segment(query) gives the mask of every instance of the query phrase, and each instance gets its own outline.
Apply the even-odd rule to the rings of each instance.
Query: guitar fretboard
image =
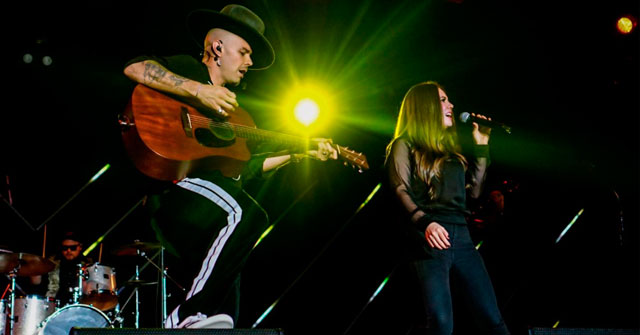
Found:
[[[213,130],[220,129],[231,131],[238,137],[259,141],[267,141],[286,145],[294,147],[307,147],[309,143],[309,139],[292,135],[266,130],[225,122],[216,121],[206,117],[189,114],[189,117],[193,124],[200,127],[205,127]]]

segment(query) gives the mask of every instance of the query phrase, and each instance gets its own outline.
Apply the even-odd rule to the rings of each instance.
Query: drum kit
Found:
[[[106,328],[123,327],[122,310],[135,295],[135,328],[139,328],[139,288],[146,285],[153,285],[158,283],[140,279],[140,268],[136,265],[134,278],[125,282],[122,288],[118,290],[115,268],[98,263],[79,265],[76,275],[77,283],[72,289],[73,298],[68,304],[61,306],[60,301],[52,298],[38,295],[16,295],[16,277],[30,277],[44,275],[56,269],[56,264],[50,260],[33,254],[4,252],[0,251],[0,274],[6,275],[10,282],[0,297],[0,335],[68,335],[72,327],[93,328]],[[137,241],[135,243],[121,246],[112,252],[115,256],[139,256],[145,259],[161,272],[162,296],[162,323],[166,318],[166,278],[168,277],[164,268],[164,250],[159,243],[145,243]],[[121,309],[119,295],[125,287],[133,287],[133,291]],[[156,265],[145,253],[152,250],[159,250],[161,265]]]

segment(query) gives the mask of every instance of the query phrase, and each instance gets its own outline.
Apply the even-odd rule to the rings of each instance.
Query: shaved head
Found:
[[[241,39],[243,40],[241,37],[229,31],[223,29],[217,28],[212,28],[214,29],[209,30],[205,38],[204,45],[205,49],[209,47],[214,41],[221,40]]]

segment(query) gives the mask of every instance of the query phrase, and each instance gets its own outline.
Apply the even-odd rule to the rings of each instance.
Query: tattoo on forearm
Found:
[[[185,81],[186,83],[187,79],[183,77],[174,75],[171,75],[169,79],[173,81],[176,87],[181,86]]]
[[[151,82],[158,81],[164,77],[166,75],[167,71],[161,67],[156,65],[157,64],[149,63],[145,63],[144,73],[143,75],[145,82],[149,83]]]
[[[167,74],[169,72],[162,67],[152,63],[145,63],[144,75],[144,79],[146,83],[155,82],[162,80]],[[173,82],[175,87],[179,87],[189,79],[183,77],[171,74],[167,79]]]

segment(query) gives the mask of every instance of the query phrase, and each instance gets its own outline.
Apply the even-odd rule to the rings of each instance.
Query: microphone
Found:
[[[464,112],[459,115],[460,122],[464,123],[471,122],[475,122],[481,125],[491,128],[502,128],[507,134],[511,134],[511,127],[501,123],[494,121],[480,118],[472,116],[469,112]]]

